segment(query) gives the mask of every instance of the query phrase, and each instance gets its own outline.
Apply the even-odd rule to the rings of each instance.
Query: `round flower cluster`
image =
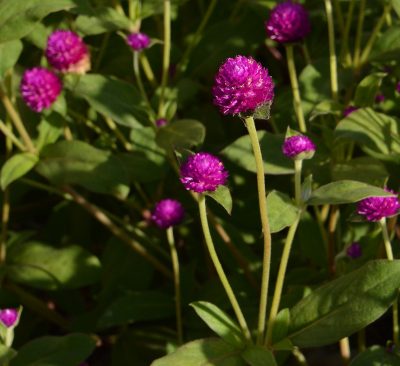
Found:
[[[307,36],[311,29],[308,13],[303,6],[297,3],[293,3],[292,1],[286,1],[275,6],[271,12],[270,17],[265,24],[267,35],[273,40],[275,40],[280,43],[287,43],[301,41]]]
[[[205,152],[201,152],[190,156],[181,166],[180,170],[181,174],[181,181],[186,189],[199,193],[210,191],[215,191],[220,185],[224,185],[226,182],[228,177],[228,173],[225,169],[220,159],[213,155]]]
[[[271,103],[274,97],[274,83],[266,68],[252,58],[243,56],[237,56],[234,58],[228,58],[223,65],[219,68],[212,91],[214,104],[219,107],[220,111],[226,115],[230,114],[233,115],[253,111],[257,108],[267,103]]]
[[[132,33],[127,36],[127,40],[126,40],[129,46],[135,51],[140,51],[149,47],[150,43],[150,38],[147,34],[138,32],[134,33]]]
[[[71,72],[83,74],[90,69],[90,56],[87,47],[81,37],[77,34],[68,30],[55,30],[48,38],[45,53],[47,59],[50,65],[56,70],[60,72]]]
[[[383,218],[388,217],[395,215],[399,212],[400,208],[400,204],[399,200],[397,196],[386,196],[384,197],[370,197],[362,200],[358,203],[357,208],[357,213],[362,216],[364,216],[367,221],[375,222],[379,221]],[[387,190],[385,191],[395,194],[392,190]]]
[[[312,158],[315,152],[316,148],[315,144],[307,136],[301,135],[295,135],[290,137],[286,138],[283,144],[282,149],[283,154],[287,157],[296,160],[301,160],[308,159]]]
[[[18,319],[19,313],[18,314],[18,309],[12,308],[6,308],[0,310],[0,321],[8,328],[14,326]]]
[[[152,220],[159,228],[166,229],[172,226],[175,226],[181,223],[184,217],[185,213],[184,209],[180,202],[176,200],[172,199],[165,199],[160,201],[156,204],[151,217]]]
[[[62,84],[56,74],[49,70],[41,67],[36,67],[31,69],[26,70],[23,75],[20,86],[20,90],[24,101],[34,112],[41,112],[43,109],[48,108],[53,104],[61,92],[62,88]]]
[[[362,249],[361,245],[357,242],[353,242],[346,250],[346,252],[347,256],[353,259],[355,259],[361,257],[362,253]]]

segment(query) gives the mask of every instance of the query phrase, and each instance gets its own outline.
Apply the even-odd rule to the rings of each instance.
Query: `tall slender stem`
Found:
[[[160,95],[158,113],[158,117],[164,117],[165,110],[164,112],[165,93],[168,82],[168,78],[170,62],[171,40],[171,5],[170,0],[163,0],[164,8],[164,36],[163,59],[162,73],[161,86],[161,91]]]
[[[331,0],[325,0],[325,6],[327,18],[328,26],[329,46],[330,60],[330,64],[331,86],[332,97],[336,102],[338,99],[338,86],[337,65],[337,61],[335,47],[335,39],[334,26]]]
[[[127,141],[125,137],[119,129],[115,122],[110,118],[106,116],[104,116],[104,119],[107,125],[110,129],[114,133],[117,138],[122,144],[124,148],[128,151],[132,151],[132,145]]]
[[[302,164],[303,160],[296,160],[294,161],[295,171],[295,200],[297,205],[300,206],[302,201],[301,192],[301,180],[302,168]]]
[[[178,344],[183,344],[183,332],[182,319],[181,302],[180,279],[180,272],[179,261],[176,248],[173,230],[173,227],[169,227],[166,231],[168,243],[170,248],[171,258],[173,269],[174,282],[175,292],[175,306],[176,312],[177,334]]]
[[[301,213],[299,213],[297,217],[295,222],[290,226],[285,242],[277,277],[271,308],[269,318],[267,330],[266,340],[265,342],[267,346],[271,346],[273,329],[278,312],[283,288],[285,275],[292,245],[293,241],[300,219]]]
[[[260,215],[264,240],[264,245],[263,264],[261,290],[259,307],[258,322],[257,344],[262,344],[264,338],[267,306],[271,259],[271,236],[267,211],[265,180],[264,164],[255,124],[253,117],[246,117],[245,122],[250,138],[256,165],[259,206]]]
[[[26,151],[27,149],[19,140],[13,133],[12,131],[4,122],[0,120],[0,131],[3,132],[4,135],[11,140],[11,141],[18,149],[22,151]]]
[[[244,335],[247,340],[251,341],[251,335],[248,326],[236,297],[220,262],[214,246],[209,227],[208,223],[205,196],[201,193],[198,198],[199,211],[200,215],[201,223],[206,244],[212,261],[214,265],[220,280],[223,286],[231,304],[236,316],[240,326]]]
[[[346,20],[343,37],[341,43],[340,58],[345,65],[351,65],[352,61],[352,59],[351,55],[349,51],[349,36],[352,22],[355,5],[355,0],[351,0],[348,9],[347,13]]]
[[[303,109],[302,106],[300,93],[295,64],[294,59],[293,48],[293,44],[287,44],[285,48],[286,49],[287,61],[288,68],[293,96],[293,102],[296,115],[299,126],[300,131],[304,133],[307,132]]]
[[[348,366],[351,358],[351,352],[350,348],[349,339],[347,336],[339,341],[340,351],[343,363],[343,366]]]
[[[157,87],[157,81],[154,74],[145,52],[140,52],[139,56],[140,62],[142,66],[144,73],[150,83],[153,87]]]
[[[358,17],[356,35],[354,49],[353,64],[356,74],[358,73],[360,66],[361,45],[363,32],[363,25],[365,14],[365,10],[366,0],[360,0],[359,10]]]

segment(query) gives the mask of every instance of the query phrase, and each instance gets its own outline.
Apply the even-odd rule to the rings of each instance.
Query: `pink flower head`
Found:
[[[56,74],[46,68],[36,67],[31,69],[26,70],[23,75],[20,86],[20,90],[24,101],[33,111],[40,112],[44,109],[49,108],[54,103],[61,92],[62,88],[62,84]]]
[[[357,214],[364,216],[367,221],[377,222],[383,218],[388,217],[395,215],[399,212],[400,208],[400,203],[397,196],[392,197],[388,196],[383,197],[370,197],[362,200],[358,203],[357,208]],[[392,190],[385,189],[387,190],[385,191],[395,194]]]
[[[8,308],[4,309],[1,309],[0,312],[0,320],[7,328],[11,327],[17,322],[19,315],[18,309],[12,308]]]
[[[271,39],[281,43],[287,43],[301,41],[307,36],[311,29],[311,26],[308,13],[302,5],[291,1],[286,1],[279,4],[274,7],[270,14],[270,18],[266,21],[265,25],[267,34]]]
[[[359,107],[353,106],[350,106],[346,107],[343,111],[343,116],[346,117],[348,116],[355,111],[359,109]]]
[[[362,253],[362,249],[361,245],[357,242],[353,242],[346,250],[346,252],[347,256],[353,259],[355,259],[361,257]]]
[[[172,226],[175,226],[181,223],[184,217],[185,212],[183,207],[179,201],[171,199],[165,199],[160,201],[156,204],[151,217],[152,221],[161,229],[166,229]]]
[[[168,120],[164,118],[160,118],[156,120],[155,123],[157,127],[162,127],[168,124]]]
[[[301,160],[308,159],[312,158],[315,152],[316,148],[315,144],[307,136],[301,135],[295,135],[290,137],[286,138],[282,146],[282,151],[285,156],[292,159],[297,160]]]
[[[220,159],[213,155],[205,152],[201,152],[190,156],[182,165],[180,169],[181,175],[181,181],[187,190],[190,190],[199,193],[207,191],[215,191],[220,185],[224,185],[226,182],[228,177],[228,173],[225,169]]]
[[[65,73],[67,72],[83,74],[87,72],[90,68],[90,57],[87,46],[79,35],[69,30],[55,30],[48,38],[45,53],[47,59],[50,65],[57,71]]]
[[[150,43],[150,39],[148,35],[144,33],[136,32],[137,33],[132,33],[127,36],[127,42],[130,47],[135,51],[140,51],[149,47]]]
[[[220,111],[225,115],[229,114],[233,115],[241,113],[250,112],[267,103],[271,103],[274,97],[274,83],[266,68],[252,58],[238,55],[234,58],[228,58],[219,69],[215,79],[215,83],[212,90],[214,104],[219,107]]]

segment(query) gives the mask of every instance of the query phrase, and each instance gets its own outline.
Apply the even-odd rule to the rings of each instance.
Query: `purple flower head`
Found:
[[[162,127],[168,124],[168,120],[164,118],[160,118],[156,120],[155,123],[157,127]]]
[[[220,159],[213,155],[205,152],[201,152],[190,156],[182,165],[180,169],[181,175],[181,181],[184,185],[186,189],[199,193],[207,191],[215,191],[219,185],[224,185],[226,182],[228,177],[228,173],[225,169]]]
[[[357,242],[353,242],[346,250],[346,252],[347,256],[353,259],[355,259],[361,257],[362,253],[362,249],[361,245]]]
[[[379,104],[380,103],[384,102],[385,98],[385,97],[382,93],[378,93],[375,97],[375,103]]]
[[[400,92],[400,81],[398,81],[396,85],[396,90],[399,94]]]
[[[47,59],[50,65],[56,70],[60,72],[70,72],[83,74],[90,69],[90,58],[88,49],[81,37],[77,34],[68,30],[55,30],[48,38],[45,53]]]
[[[286,1],[275,6],[270,13],[270,17],[265,24],[267,34],[271,39],[281,43],[285,43],[301,41],[307,36],[311,29],[311,26],[308,13],[303,6],[297,3],[293,3],[292,1]]]
[[[212,90],[214,104],[219,107],[220,111],[225,115],[229,114],[233,115],[246,112],[252,112],[257,108],[267,103],[271,103],[274,97],[274,83],[266,68],[252,58],[243,56],[237,56],[234,58],[228,58],[225,62],[219,69],[215,79],[215,83]]]
[[[140,51],[149,47],[150,43],[150,39],[148,35],[144,33],[136,32],[138,33],[132,33],[127,36],[127,42],[130,47],[135,51]]]
[[[315,152],[316,148],[315,144],[307,136],[301,135],[295,135],[290,137],[286,138],[282,146],[282,151],[285,156],[292,159],[297,160],[301,160],[308,159],[312,158]]]
[[[396,215],[400,209],[400,203],[397,196],[393,197],[388,196],[384,197],[370,197],[362,200],[358,203],[357,208],[357,214],[364,216],[367,221],[377,222],[383,218],[391,216]],[[385,191],[395,194],[392,190],[385,189],[387,190]]]
[[[346,117],[348,116],[353,112],[359,109],[359,107],[353,106],[350,106],[346,107],[343,111],[343,116]]]
[[[183,207],[179,201],[171,199],[165,199],[160,201],[156,204],[151,217],[152,221],[161,229],[166,229],[172,226],[175,226],[181,223],[184,217],[185,212]]]
[[[8,308],[4,309],[1,309],[0,312],[0,320],[7,328],[11,327],[17,322],[19,315],[18,309],[12,308]]]
[[[31,69],[26,70],[23,75],[20,86],[20,90],[24,101],[30,108],[36,112],[40,112],[44,109],[49,108],[55,101],[61,92],[62,88],[62,84],[56,74],[46,68],[36,67]]]

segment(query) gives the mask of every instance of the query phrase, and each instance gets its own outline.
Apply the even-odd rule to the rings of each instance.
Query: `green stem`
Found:
[[[302,201],[301,192],[301,180],[302,168],[302,164],[303,160],[294,160],[295,172],[295,201],[298,206],[300,206]]]
[[[339,342],[340,350],[341,357],[343,362],[343,366],[348,366],[351,358],[351,352],[350,348],[349,339],[348,337],[344,337],[346,338],[342,338]]]
[[[104,55],[108,45],[111,33],[107,32],[104,36],[101,43],[99,52],[98,52],[95,63],[93,68],[93,72],[97,71],[99,68],[103,59]]]
[[[308,366],[308,364],[306,359],[302,352],[296,347],[295,346],[292,352],[293,355],[296,359],[297,363],[301,366]]]
[[[162,73],[161,86],[161,90],[159,102],[158,113],[158,117],[160,118],[164,117],[164,107],[166,87],[167,87],[170,62],[171,42],[171,5],[170,0],[163,0],[164,8],[164,36],[163,59]]]
[[[246,117],[245,122],[249,135],[252,147],[256,165],[257,179],[257,184],[260,216],[262,225],[262,230],[264,238],[264,245],[263,264],[261,290],[259,307],[258,322],[257,344],[262,344],[264,338],[267,306],[271,259],[271,236],[267,211],[265,180],[264,164],[255,124],[253,117]]]
[[[107,125],[110,129],[114,133],[117,138],[122,144],[126,151],[132,151],[132,145],[127,141],[125,137],[119,129],[115,122],[110,118],[106,116],[104,116],[104,119]]]
[[[386,218],[382,218],[379,222],[382,230],[382,233],[384,241],[387,258],[392,261],[394,258],[391,244],[386,222]],[[393,341],[394,343],[398,348],[399,344],[399,327],[398,304],[398,300],[396,296],[395,302],[394,300],[392,311],[393,317]]]
[[[173,227],[169,227],[166,231],[167,234],[167,238],[170,250],[173,269],[174,282],[175,292],[175,305],[176,313],[177,331],[177,335],[178,343],[180,346],[183,342],[183,333],[182,318],[181,303],[180,280],[180,276],[179,261],[178,257],[174,238]]]
[[[328,26],[329,45],[330,59],[330,67],[331,83],[331,87],[332,97],[334,101],[338,101],[338,86],[337,65],[337,61],[335,47],[335,41],[334,26],[331,0],[325,0],[325,6],[327,18]]]
[[[153,71],[146,55],[145,52],[140,52],[139,57],[142,68],[148,80],[153,87],[157,87],[157,81],[154,75]]]
[[[293,96],[294,107],[299,126],[301,132],[305,133],[307,130],[301,100],[300,92],[298,82],[296,69],[294,60],[293,49],[293,44],[287,44],[285,48],[286,49],[287,61],[288,68]]]
[[[248,341],[251,341],[251,335],[245,319],[235,295],[225,273],[217,255],[211,235],[208,223],[206,206],[205,197],[203,194],[199,194],[198,200],[199,210],[202,228],[206,244],[212,261],[214,265],[220,280],[223,286],[231,304],[236,316],[243,333],[245,337]]]
[[[345,31],[345,26],[342,13],[341,6],[338,0],[333,0],[333,4],[336,14],[337,21],[341,34],[343,35]]]
[[[308,48],[307,44],[305,43],[307,42],[303,42],[302,47],[302,49],[305,60],[308,66],[309,65],[312,63],[312,62]]]
[[[266,338],[265,342],[267,346],[271,346],[272,342],[272,335],[273,329],[279,309],[280,302],[283,288],[286,271],[291,249],[292,245],[298,225],[300,221],[301,213],[299,213],[297,218],[295,222],[290,226],[285,242],[277,277],[271,308],[269,318]]]
[[[358,18],[356,34],[354,49],[354,53],[353,60],[354,69],[358,75],[360,65],[361,43],[362,39],[363,31],[363,25],[365,14],[365,10],[366,0],[361,0],[360,3]]]
[[[0,131],[3,132],[4,135],[11,140],[11,141],[18,149],[22,151],[26,151],[27,149],[19,140],[13,133],[11,129],[1,120],[0,121]]]
[[[344,30],[343,39],[342,37],[341,45],[340,58],[345,65],[351,65],[352,61],[352,59],[351,55],[349,51],[349,36],[352,22],[355,5],[355,0],[351,0],[350,4],[349,5],[346,18],[346,22]]]

